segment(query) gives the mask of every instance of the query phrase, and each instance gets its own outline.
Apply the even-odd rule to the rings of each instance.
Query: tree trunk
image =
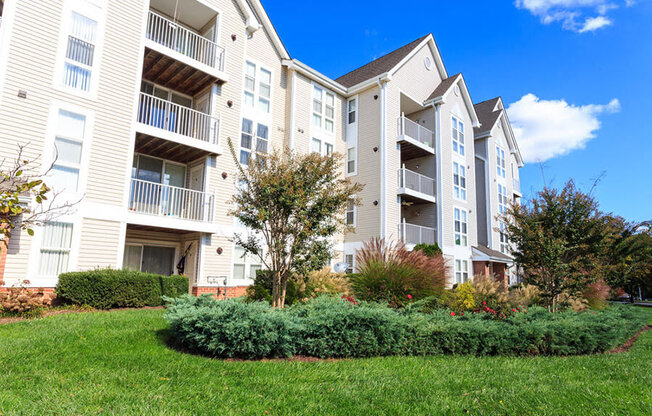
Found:
[[[287,287],[287,276],[285,276],[282,281],[282,286],[280,298],[280,308],[284,308],[286,295]]]
[[[280,284],[281,280],[279,271],[274,271],[273,273],[272,292],[272,300],[273,298],[272,306],[275,307],[279,307],[280,305]]]

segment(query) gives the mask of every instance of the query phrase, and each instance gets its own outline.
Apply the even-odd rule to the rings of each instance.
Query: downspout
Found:
[[[436,174],[436,183],[437,195],[436,199],[437,225],[437,241],[440,247],[443,249],[443,241],[442,218],[443,214],[442,197],[442,169],[441,156],[442,152],[441,139],[441,109],[440,105],[433,102],[431,104],[435,112],[435,152]]]
[[[295,127],[295,98],[296,92],[295,94],[296,84],[296,69],[292,66],[287,68],[292,72],[291,77],[291,95],[290,99],[291,103],[290,114],[290,120],[289,143],[289,147],[292,151],[294,149]]]
[[[378,78],[377,82],[380,89],[381,122],[380,135],[380,163],[381,167],[380,178],[380,238],[386,238],[386,208],[387,204],[386,197],[386,120],[386,83],[390,80],[389,76],[386,76]]]

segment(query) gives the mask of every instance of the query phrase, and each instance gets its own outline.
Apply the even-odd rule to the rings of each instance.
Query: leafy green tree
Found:
[[[595,270],[599,270],[601,254],[608,243],[603,217],[594,198],[578,189],[570,180],[561,190],[546,187],[523,205],[512,204],[504,217],[508,239],[513,246],[512,253],[516,261],[523,269],[523,279],[525,283],[534,285],[540,289],[541,296],[551,310],[555,310],[558,297],[561,293],[577,294],[587,285],[596,280]]]
[[[246,168],[240,165],[233,143],[229,140],[229,146],[238,170],[239,189],[232,199],[233,207],[231,213],[250,231],[246,234],[234,236],[234,241],[248,252],[259,257],[272,274],[272,304],[276,307],[284,307],[288,280],[293,273],[306,274],[309,270],[322,268],[330,257],[330,238],[337,233],[346,231],[345,212],[348,201],[352,199],[359,205],[359,200],[354,196],[364,188],[343,177],[342,155],[322,156],[314,153],[298,154],[288,149],[251,158]]]

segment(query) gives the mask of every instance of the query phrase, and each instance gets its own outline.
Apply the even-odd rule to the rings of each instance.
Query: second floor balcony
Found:
[[[401,196],[403,200],[411,202],[427,202],[434,203],[436,202],[435,191],[435,181],[434,179],[408,169],[404,167],[398,170],[398,188],[397,193]]]
[[[401,146],[402,159],[406,160],[418,157],[430,155],[434,155],[435,151],[434,146],[434,141],[435,137],[434,132],[428,129],[416,122],[410,119],[403,114],[397,119],[398,127],[398,136],[397,141]]]
[[[437,229],[408,223],[405,221],[399,224],[399,239],[408,245],[427,244],[435,244],[436,240],[436,230]]]

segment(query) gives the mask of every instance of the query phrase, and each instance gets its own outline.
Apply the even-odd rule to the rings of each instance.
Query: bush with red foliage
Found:
[[[583,291],[582,296],[587,302],[589,307],[593,309],[605,309],[608,305],[607,299],[608,299],[610,295],[611,289],[603,280],[599,280],[587,286]]]
[[[4,292],[0,292],[0,312],[3,314],[30,317],[36,317],[41,315],[44,308],[51,305],[52,300],[51,296],[41,291],[29,289],[24,286],[30,283],[28,281],[23,281],[21,286],[10,287]],[[4,285],[4,281],[0,281],[0,286]]]
[[[357,273],[350,276],[352,287],[357,299],[368,301],[386,302],[392,307],[402,307],[408,302],[423,299],[437,294],[444,290],[447,272],[446,263],[442,255],[430,257],[418,250],[412,251],[408,250],[403,242],[389,242],[379,238],[374,238],[363,245],[356,255],[356,263]]]

